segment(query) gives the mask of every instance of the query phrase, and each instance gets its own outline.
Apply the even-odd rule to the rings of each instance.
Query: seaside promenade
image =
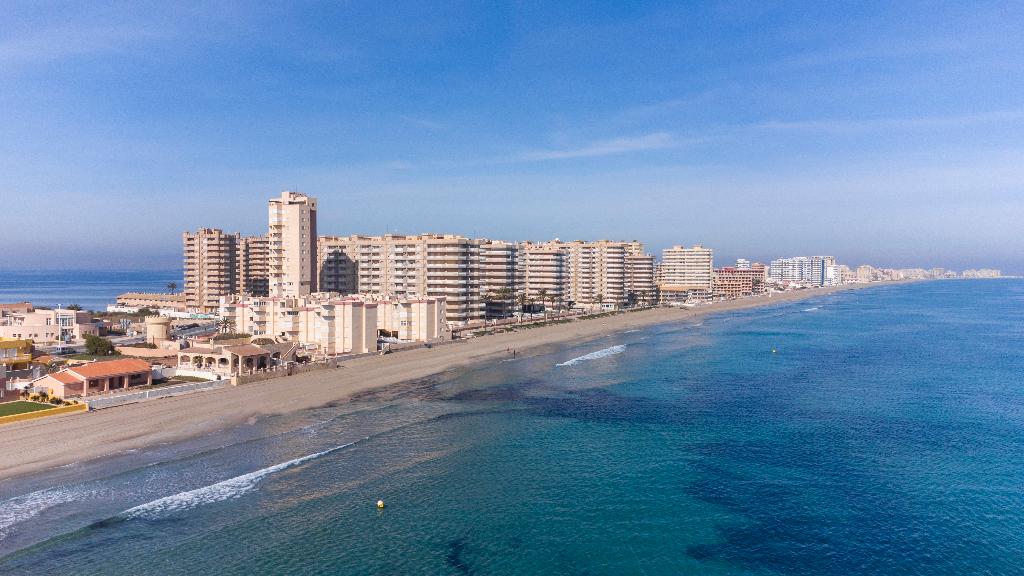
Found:
[[[708,314],[784,303],[838,292],[896,284],[890,283],[852,284],[725,301],[693,308],[657,308],[483,336],[441,346],[412,350],[393,355],[364,357],[345,362],[341,367],[233,387],[122,406],[94,412],[55,417],[5,426],[0,441],[0,480],[33,473],[76,462],[83,462],[164,442],[173,442],[203,435],[267,415],[293,412],[348,399],[359,393],[430,376],[467,365],[506,356],[511,348],[522,354],[535,354],[554,344],[584,341],[623,330],[690,319]]]

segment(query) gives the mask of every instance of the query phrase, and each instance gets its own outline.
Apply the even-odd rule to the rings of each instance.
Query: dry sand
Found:
[[[717,303],[693,309],[677,308],[660,308],[484,336],[441,346],[417,349],[386,356],[365,357],[345,362],[341,368],[312,372],[239,386],[155,400],[106,409],[4,425],[0,430],[0,479],[38,472],[74,462],[82,462],[125,451],[198,436],[246,421],[254,416],[287,413],[347,399],[358,393],[429,376],[494,357],[507,358],[510,347],[521,353],[538,352],[547,345],[591,339],[623,330],[692,318],[712,313],[775,304],[818,296],[832,292],[877,286],[870,284],[813,289]]]

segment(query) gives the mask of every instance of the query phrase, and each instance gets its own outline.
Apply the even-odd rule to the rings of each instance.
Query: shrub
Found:
[[[50,403],[58,406],[66,404],[65,403],[62,399],[55,396],[49,399],[49,403]]]
[[[115,349],[112,343],[108,340],[104,338],[90,334],[85,337],[86,350],[89,354],[96,355],[111,355],[115,353]]]

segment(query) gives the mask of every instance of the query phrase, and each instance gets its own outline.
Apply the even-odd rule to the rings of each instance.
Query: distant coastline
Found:
[[[505,360],[514,349],[518,356],[535,354],[552,345],[587,341],[625,330],[686,320],[717,313],[783,304],[845,291],[878,288],[911,283],[915,280],[865,284],[851,284],[719,302],[694,308],[656,308],[517,331],[482,336],[445,345],[411,350],[394,355],[365,357],[347,361],[338,369],[306,373],[279,379],[124,406],[77,415],[57,416],[46,420],[7,425],[0,439],[0,478],[11,478],[47,470],[74,462],[84,462],[161,443],[182,441],[270,414],[288,413],[348,400],[361,393],[439,374],[460,367],[500,358]],[[66,441],[53,443],[56,434]]]

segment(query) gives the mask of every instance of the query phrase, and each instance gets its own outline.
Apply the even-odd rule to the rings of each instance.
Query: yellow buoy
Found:
[[[385,506],[385,504],[383,500],[378,500],[377,503],[377,508],[379,509],[383,509]]]

